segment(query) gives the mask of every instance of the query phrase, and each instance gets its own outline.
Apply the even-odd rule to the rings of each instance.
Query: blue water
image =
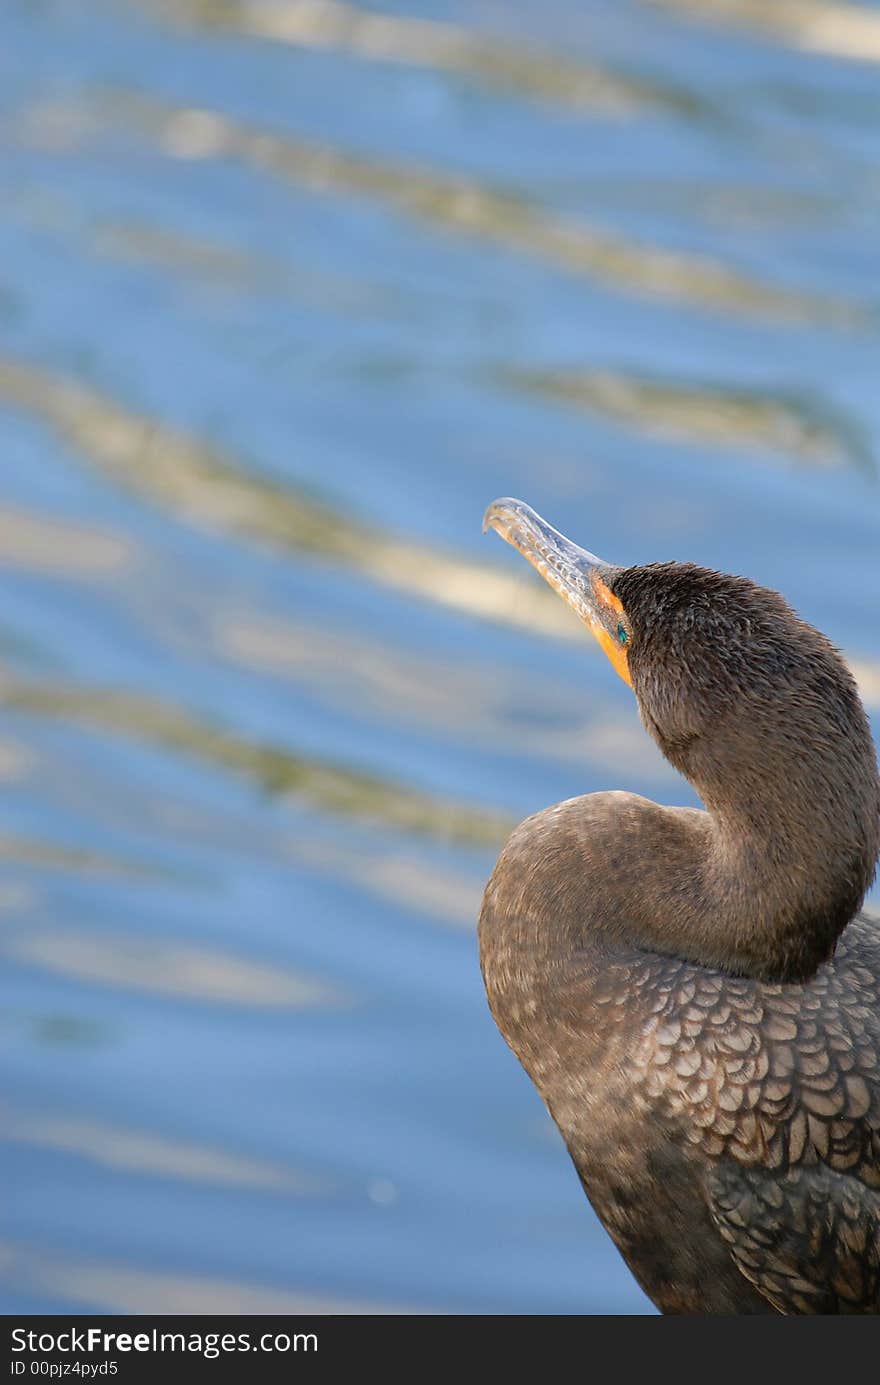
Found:
[[[483,882],[510,824],[558,798],[614,785],[676,803],[694,800],[641,731],[629,692],[532,572],[479,523],[488,500],[519,494],[579,542],[619,563],[683,557],[778,586],[851,657],[874,720],[880,715],[880,84],[880,7],[809,0],[766,12],[744,0],[355,4],[259,0],[5,0],[0,17],[0,941],[3,954],[2,1308],[17,1311],[357,1311],[638,1313],[651,1310],[589,1208],[541,1102],[496,1033],[483,1001],[474,924]]]

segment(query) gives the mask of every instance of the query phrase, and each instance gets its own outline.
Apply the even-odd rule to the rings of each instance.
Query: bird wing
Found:
[[[819,1164],[774,1174],[762,1168],[748,1168],[726,1159],[707,1174],[711,1214],[739,1270],[781,1314],[855,1314],[880,1312],[880,1193],[866,1186],[858,1177]]]
[[[653,977],[653,995],[668,997],[644,1030],[647,1062],[642,1088],[706,1158],[701,1177],[709,1211],[738,1269],[781,1313],[880,1312],[880,945],[875,921],[860,917],[845,931],[833,963],[804,985],[761,984],[687,968]]]
[[[732,1139],[705,1177],[712,1216],[739,1269],[781,1313],[880,1313],[880,966],[875,927],[870,920],[858,919],[843,937],[834,966],[822,970],[803,991],[767,986],[760,992],[766,1073],[754,1089],[755,1104],[749,1117],[745,1095],[728,1063],[723,1084],[729,1096],[739,1092]],[[720,1052],[726,1041],[721,1033],[716,1043]]]

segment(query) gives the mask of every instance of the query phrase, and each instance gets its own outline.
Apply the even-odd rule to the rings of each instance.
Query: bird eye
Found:
[[[629,639],[629,635],[622,620],[618,622],[617,633],[618,638],[621,645],[626,645]]]

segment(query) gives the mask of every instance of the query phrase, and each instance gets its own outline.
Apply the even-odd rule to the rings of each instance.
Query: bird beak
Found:
[[[598,641],[619,675],[632,687],[627,657],[630,631],[622,603],[606,584],[602,574],[612,571],[611,565],[576,545],[553,528],[525,503],[517,499],[505,498],[494,501],[486,510],[483,521],[483,531],[492,528],[523,555],[549,584],[577,614]]]

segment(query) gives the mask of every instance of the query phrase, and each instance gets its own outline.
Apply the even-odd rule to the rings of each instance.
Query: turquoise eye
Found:
[[[617,631],[617,635],[621,645],[626,645],[629,639],[628,633],[624,625],[622,620],[618,622]]]

